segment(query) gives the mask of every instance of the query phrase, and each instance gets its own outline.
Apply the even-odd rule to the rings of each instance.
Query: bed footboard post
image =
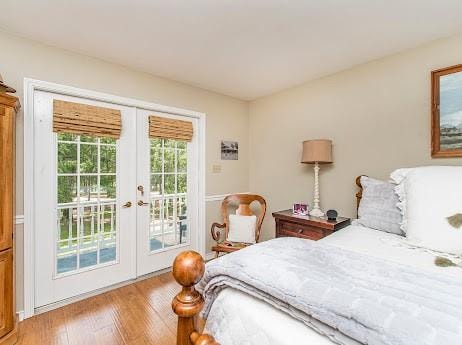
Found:
[[[216,344],[212,337],[198,334],[194,328],[194,321],[195,317],[202,309],[204,304],[204,300],[200,293],[194,289],[194,285],[198,283],[204,274],[205,268],[205,264],[201,255],[193,251],[186,251],[179,254],[175,259],[173,266],[173,275],[175,279],[182,287],[182,291],[173,298],[172,305],[173,311],[178,315],[177,338],[177,345],[205,344]]]

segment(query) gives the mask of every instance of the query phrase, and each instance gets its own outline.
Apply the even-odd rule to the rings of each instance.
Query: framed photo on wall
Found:
[[[444,157],[462,157],[462,65],[459,65],[433,71],[431,75],[432,83],[432,103],[431,107],[432,113],[432,131],[431,129],[432,143],[431,154],[433,158]]]

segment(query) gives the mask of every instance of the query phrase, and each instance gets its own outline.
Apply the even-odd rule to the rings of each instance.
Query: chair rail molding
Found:
[[[205,198],[206,203],[207,202],[222,201],[227,196],[233,194],[250,194],[250,192],[242,192],[238,193],[220,194],[211,195],[207,195]]]

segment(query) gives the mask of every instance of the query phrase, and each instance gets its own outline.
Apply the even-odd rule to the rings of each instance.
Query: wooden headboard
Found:
[[[355,181],[357,186],[359,187],[359,191],[356,193],[357,205],[357,212],[359,207],[359,206],[362,196],[363,188],[361,184],[361,177],[367,175],[359,175],[361,176],[357,176]]]

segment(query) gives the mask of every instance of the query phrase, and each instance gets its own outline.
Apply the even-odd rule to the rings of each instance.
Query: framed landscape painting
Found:
[[[462,157],[462,65],[457,65],[432,72],[432,157]]]

